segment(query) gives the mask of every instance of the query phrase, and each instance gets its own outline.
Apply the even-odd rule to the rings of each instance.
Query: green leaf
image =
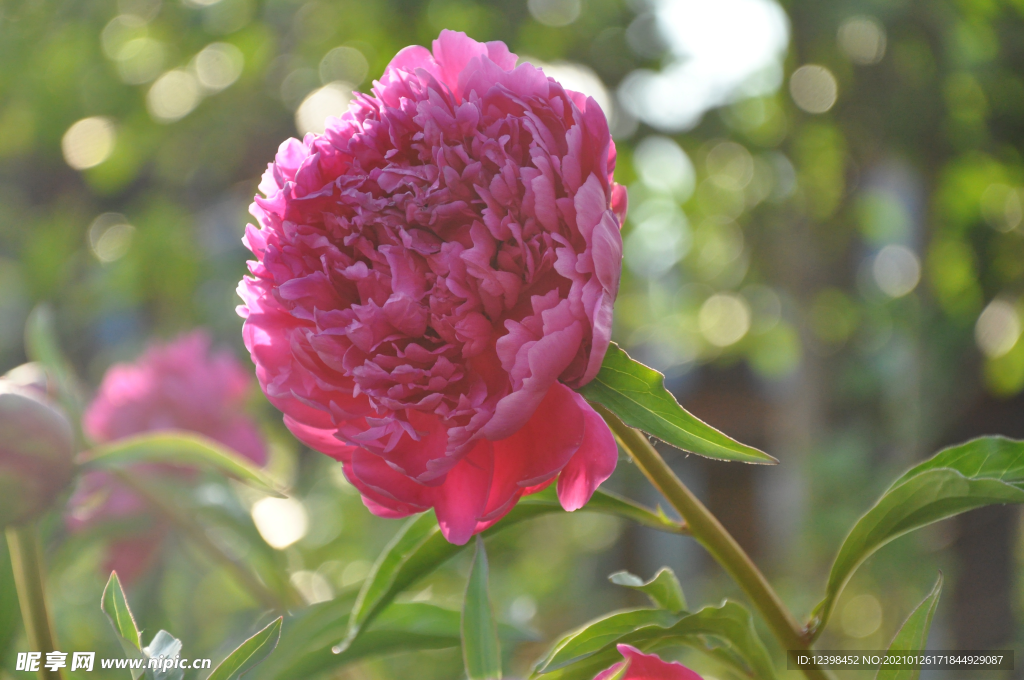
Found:
[[[26,352],[30,360],[40,363],[48,375],[56,384],[59,400],[70,420],[78,429],[83,407],[82,388],[70,363],[62,352],[56,331],[53,310],[45,303],[37,306],[33,309],[26,321],[25,332],[25,342]]]
[[[831,570],[824,599],[815,609],[809,627],[815,636],[824,628],[839,595],[857,568],[872,554],[890,541],[913,530],[972,509],[992,504],[1024,503],[1024,442],[998,437],[984,437],[944,450],[932,458],[914,467],[896,481],[854,526],[842,545]]]
[[[116,572],[112,572],[102,594],[101,601],[101,609],[108,618],[122,648],[129,659],[145,659],[142,649],[140,635]],[[133,680],[137,680],[143,676],[145,670],[132,668],[131,671]]]
[[[355,640],[366,625],[401,592],[434,570],[465,547],[450,544],[441,534],[433,515],[426,513],[409,520],[383,551],[364,582],[349,621],[347,633],[337,646],[337,651],[342,652]],[[679,523],[615,495],[598,490],[587,505],[579,511],[618,515],[656,529],[676,533],[686,532]],[[524,498],[499,522],[481,534],[487,537],[525,520],[555,512],[563,512],[554,489],[550,488]]]
[[[224,659],[213,671],[206,680],[236,680],[265,659],[276,647],[280,638],[283,617],[279,617],[244,642]]]
[[[97,447],[83,455],[79,461],[85,469],[105,469],[129,466],[141,462],[156,462],[195,466],[220,472],[247,483],[265,493],[280,497],[284,497],[272,478],[239,454],[215,441],[192,432],[178,431],[160,431],[117,440],[109,444]]]
[[[496,623],[494,617],[488,590],[488,580],[489,570],[486,552],[482,538],[478,535],[475,542],[476,548],[465,593],[461,625],[463,657],[468,680],[498,680],[502,677],[501,656]]]
[[[933,617],[938,604],[943,583],[943,577],[940,571],[938,578],[928,596],[918,605],[898,631],[888,650],[888,654],[925,650]],[[918,680],[920,673],[920,669],[895,669],[882,667],[876,676],[876,680]]]
[[[681,616],[662,609],[637,609],[616,612],[590,622],[570,633],[555,644],[550,652],[535,665],[535,674],[543,674],[570,665],[608,648],[612,648],[630,634],[650,628],[665,630],[679,621]]]
[[[686,608],[686,601],[680,584],[672,569],[664,567],[650,580],[645,582],[637,576],[626,571],[617,572],[609,576],[609,580],[614,584],[628,587],[646,594],[655,606],[676,613],[682,613]]]
[[[674,397],[664,386],[664,377],[661,373],[634,360],[615,343],[611,342],[598,375],[579,390],[581,395],[608,408],[626,423],[683,450],[711,458],[761,464],[776,464],[777,460],[765,453],[736,441],[700,420],[681,407]]]
[[[757,634],[750,611],[738,603],[727,601],[719,607],[706,607],[695,613],[673,614],[665,610],[647,609],[619,612],[587,624],[560,641],[535,667],[534,676],[551,674],[551,680],[589,680],[599,671],[621,660],[615,646],[623,643],[635,646],[642,650],[678,645],[693,646],[726,661],[736,656],[745,664],[743,670],[763,680],[772,680],[776,677],[770,656]],[[719,654],[721,647],[711,646],[707,638],[724,645],[729,655]]]

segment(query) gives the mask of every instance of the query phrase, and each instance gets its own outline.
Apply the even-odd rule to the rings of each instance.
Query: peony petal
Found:
[[[590,499],[597,488],[614,473],[618,457],[618,448],[609,427],[580,394],[570,391],[578,407],[584,415],[585,429],[583,440],[575,454],[559,474],[557,490],[561,505],[567,511],[574,511],[584,506]]]
[[[477,524],[484,512],[491,485],[494,459],[490,442],[481,440],[465,458],[448,473],[445,483],[437,490],[435,498],[435,507],[440,528],[446,539],[453,544],[464,545],[475,532]]]

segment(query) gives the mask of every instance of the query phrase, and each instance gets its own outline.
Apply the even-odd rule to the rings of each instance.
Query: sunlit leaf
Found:
[[[615,645],[626,643],[645,651],[671,645],[684,645],[698,648],[727,661],[731,657],[741,659],[745,670],[764,680],[776,678],[770,656],[756,632],[750,611],[738,603],[727,601],[719,607],[706,607],[695,613],[674,614],[662,609],[644,609],[619,612],[587,624],[561,640],[535,667],[534,676],[551,674],[551,680],[590,680],[596,672],[613,664],[620,658]],[[718,655],[721,646],[709,646],[707,637],[726,647],[731,656]]]
[[[609,580],[613,583],[645,593],[656,606],[674,613],[683,612],[686,608],[686,601],[680,583],[672,570],[664,566],[653,578],[646,582],[637,576],[626,571],[617,572],[609,576]]]
[[[664,386],[664,375],[630,358],[626,352],[613,343],[609,347],[598,375],[578,391],[587,399],[601,404],[613,412],[626,423],[683,450],[711,458],[751,463],[774,464],[777,460],[765,453],[736,441],[700,420],[681,407],[674,397]]]
[[[903,652],[918,652],[925,649],[927,643],[933,617],[940,597],[943,581],[942,573],[940,573],[930,593],[915,609],[901,627],[894,638],[888,650],[888,654],[897,654]],[[876,680],[918,680],[920,673],[920,669],[894,669],[883,666],[876,676]]]
[[[133,616],[128,605],[126,597],[116,572],[112,572],[104,589],[101,599],[101,609],[107,617],[125,654],[131,659],[145,659],[142,649],[140,635]],[[141,678],[144,673],[144,669],[131,668],[131,672],[134,680]]]
[[[280,638],[283,617],[279,617],[248,639],[226,657],[213,671],[206,680],[236,680],[264,660],[276,647]]]
[[[461,621],[462,646],[465,669],[469,680],[497,680],[502,678],[500,645],[488,588],[489,571],[487,557],[483,541],[478,535],[475,542],[476,548],[466,588]]]
[[[843,543],[831,570],[824,600],[816,607],[809,628],[815,634],[819,633],[828,620],[837,598],[857,568],[872,554],[890,541],[915,529],[981,506],[1008,503],[1024,503],[1024,442],[998,437],[984,437],[947,449],[915,467],[899,478],[855,525]]]
[[[195,466],[204,469],[214,470],[244,482],[268,494],[282,496],[274,480],[249,461],[232,450],[210,439],[192,432],[178,431],[160,431],[121,439],[95,448],[81,457],[79,461],[85,469],[105,469],[123,467],[142,462],[156,462]]]

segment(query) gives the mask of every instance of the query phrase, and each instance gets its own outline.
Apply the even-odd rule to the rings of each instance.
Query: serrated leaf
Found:
[[[265,493],[279,497],[284,497],[274,480],[244,457],[217,442],[193,432],[179,431],[160,431],[125,438],[97,447],[81,456],[78,462],[86,469],[100,469],[121,468],[143,462],[157,462],[193,466],[222,473],[248,484]]]
[[[488,589],[489,570],[486,552],[483,541],[478,534],[475,541],[475,551],[466,588],[461,623],[462,645],[465,669],[469,680],[498,680],[502,677],[500,645]]]
[[[142,649],[140,635],[116,572],[112,572],[101,596],[101,609],[108,618],[122,648],[129,659],[145,659]],[[138,680],[144,675],[144,669],[131,668],[132,680]]]
[[[611,343],[596,377],[578,390],[589,401],[597,402],[610,410],[626,423],[683,450],[703,456],[722,460],[764,464],[776,464],[778,460],[752,447],[742,444],[703,422],[685,410],[664,386],[664,377],[661,373],[634,360],[615,343]]]
[[[895,636],[888,650],[888,654],[897,654],[903,652],[921,651],[926,648],[932,621],[941,593],[943,579],[941,571],[936,582],[930,592],[908,617]],[[888,668],[883,666],[876,676],[876,680],[918,680],[920,673],[920,669],[898,669]]]
[[[213,671],[206,680],[236,680],[264,660],[276,647],[280,638],[283,617],[279,617],[248,639],[226,657]]]
[[[763,680],[772,680],[776,677],[770,656],[756,632],[750,611],[738,603],[727,601],[719,607],[706,607],[695,613],[674,615],[665,610],[635,610],[617,613],[586,625],[557,643],[551,652],[537,664],[533,676],[544,675],[546,680],[590,680],[595,673],[612,665],[619,657],[615,646],[622,643],[632,645],[644,651],[671,645],[685,645],[698,648],[719,658],[728,659],[716,653],[719,649],[708,645],[707,637],[724,644],[729,651],[743,660],[746,671]]]
[[[680,584],[673,571],[667,567],[663,567],[653,578],[646,582],[639,577],[626,571],[616,572],[608,577],[612,583],[640,591],[647,595],[654,605],[674,613],[682,613],[686,608],[685,597]]]
[[[877,550],[894,539],[913,530],[982,506],[1007,503],[1024,503],[1024,442],[998,437],[984,437],[944,450],[932,458],[916,466],[899,478],[855,525],[841,546],[829,576],[825,597],[815,609],[809,628],[816,636],[827,623],[837,598],[858,567]]]
[[[364,582],[349,621],[347,633],[337,646],[342,651],[352,644],[366,625],[401,592],[434,570],[465,547],[450,544],[441,534],[433,515],[427,513],[409,520],[383,551]],[[617,515],[663,531],[681,533],[685,531],[679,523],[620,497],[598,490],[587,505],[579,511]],[[481,534],[487,537],[525,520],[555,512],[563,512],[554,490],[551,488],[524,498],[499,522]]]

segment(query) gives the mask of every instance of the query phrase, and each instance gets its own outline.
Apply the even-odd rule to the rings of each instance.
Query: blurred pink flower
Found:
[[[114,365],[106,373],[95,398],[83,414],[83,428],[87,436],[99,444],[146,432],[175,429],[195,432],[219,442],[259,465],[266,463],[266,447],[256,425],[244,412],[244,404],[252,377],[229,351],[210,352],[210,337],[204,331],[194,331],[165,344],[152,344],[135,363]],[[70,503],[69,528],[81,532],[103,521],[145,519],[147,507],[145,502],[106,472],[90,472],[82,478]],[[162,540],[165,529],[156,518],[157,526],[144,526],[145,533],[116,540],[110,545],[106,567],[117,571],[128,582],[147,568]],[[132,474],[189,476],[193,470],[182,466],[139,464]]]
[[[284,142],[264,176],[251,211],[261,227],[248,226],[244,241],[257,258],[239,288],[245,341],[255,363],[260,384],[298,439],[339,460],[369,509],[382,516],[399,517],[434,508],[445,537],[458,544],[500,519],[522,497],[558,479],[558,495],[567,511],[581,507],[615,468],[617,446],[602,419],[573,390],[595,377],[608,346],[623,254],[620,229],[626,206],[626,191],[611,180],[616,155],[605,116],[593,99],[567,90],[529,63],[520,65],[502,42],[479,43],[460,33],[442,30],[431,51],[416,45],[397,53],[370,95],[356,94],[347,114],[328,119],[326,133]]]
[[[624,663],[629,662],[629,666],[622,680],[702,680],[698,674],[676,662],[665,662],[656,655],[652,654],[645,654],[630,645],[620,644],[616,647],[625,660],[612,666],[598,674],[593,680],[607,680],[613,677],[621,668]]]

